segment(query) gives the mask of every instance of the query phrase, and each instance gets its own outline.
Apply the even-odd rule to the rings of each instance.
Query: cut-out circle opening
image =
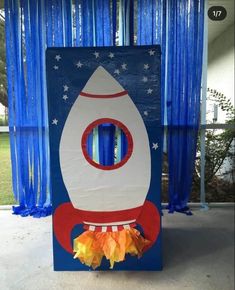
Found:
[[[119,168],[127,162],[131,156],[133,151],[133,140],[130,132],[126,126],[121,122],[115,119],[107,118],[103,118],[95,121],[88,125],[84,132],[82,136],[81,144],[84,157],[90,164],[97,168],[104,170],[111,170]]]

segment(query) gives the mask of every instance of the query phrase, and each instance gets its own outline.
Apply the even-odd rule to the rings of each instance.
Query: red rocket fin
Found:
[[[54,213],[53,217],[53,221],[54,233],[60,245],[67,251],[72,254],[73,253],[73,249],[71,245],[71,233],[74,226],[82,223],[82,220],[80,216],[76,210],[69,201],[68,203],[64,203],[57,207]]]
[[[71,245],[71,232],[75,225],[82,223],[82,219],[78,211],[74,208],[70,202],[66,203],[62,203],[55,211],[53,218],[54,233],[60,245],[67,251],[72,254],[73,253],[73,249]],[[142,227],[144,232],[145,238],[151,242],[145,249],[146,250],[152,246],[156,241],[160,231],[160,215],[157,209],[153,203],[149,201],[145,201],[144,205],[140,214],[136,222]]]
[[[151,242],[147,247],[146,245],[145,251],[151,247],[155,242],[156,241],[160,231],[160,215],[158,210],[155,205],[151,202],[146,200],[144,204],[143,208],[138,218],[137,219],[136,223],[140,225],[143,229],[145,238]]]

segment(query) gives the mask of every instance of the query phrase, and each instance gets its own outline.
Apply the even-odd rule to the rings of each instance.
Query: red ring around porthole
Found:
[[[133,150],[133,139],[130,132],[125,125],[121,122],[115,119],[109,118],[102,118],[96,120],[90,124],[88,126],[85,130],[82,136],[81,143],[82,151],[85,158],[91,165],[99,169],[104,170],[113,170],[119,168],[125,164],[128,161],[132,154]],[[87,140],[88,136],[95,127],[105,123],[111,123],[122,129],[127,139],[127,145],[128,143],[127,149],[128,147],[127,152],[123,159],[119,162],[113,165],[104,166],[104,165],[99,164],[92,160],[88,153],[87,148]]]

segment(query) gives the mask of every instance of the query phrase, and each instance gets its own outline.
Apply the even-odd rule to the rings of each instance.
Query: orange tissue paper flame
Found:
[[[143,237],[137,229],[132,228],[128,229],[124,229],[120,231],[112,232],[97,232],[88,230],[82,233],[81,235],[74,239],[74,244],[73,251],[75,252],[74,259],[78,258],[82,263],[86,265],[95,269],[101,265],[102,259],[104,257],[110,261],[110,269],[113,269],[115,262],[120,262],[125,260],[125,255],[129,254],[133,256],[135,255],[139,258],[141,257],[145,249],[151,242]]]

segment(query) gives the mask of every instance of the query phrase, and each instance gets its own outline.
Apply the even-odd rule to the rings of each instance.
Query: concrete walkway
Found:
[[[165,213],[163,220],[164,271],[160,272],[53,272],[52,260],[51,217],[41,219],[14,217],[9,210],[0,210],[0,290],[12,289],[23,290],[45,289],[68,290],[72,289],[83,290],[147,290],[164,289],[229,290],[234,290],[234,211],[232,207],[223,207],[219,208],[213,208],[206,212],[195,209],[192,217],[179,214],[170,215]]]

